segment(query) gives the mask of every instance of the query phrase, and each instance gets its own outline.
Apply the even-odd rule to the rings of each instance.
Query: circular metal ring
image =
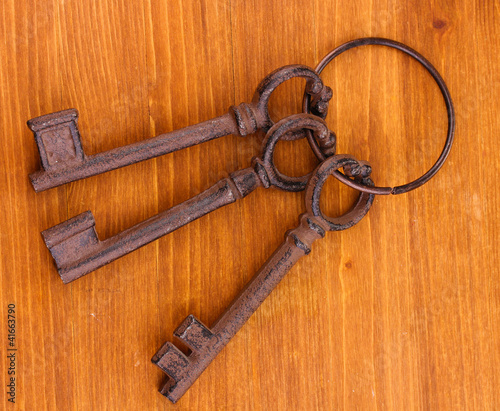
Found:
[[[450,93],[444,81],[439,73],[429,61],[415,50],[401,43],[383,38],[370,37],[353,40],[338,47],[326,55],[321,61],[315,69],[319,75],[327,65],[336,57],[347,50],[364,45],[379,45],[386,46],[397,49],[417,60],[431,75],[439,87],[445,102],[448,118],[448,128],[447,135],[443,150],[435,163],[425,174],[409,183],[394,187],[371,187],[364,185],[352,180],[337,170],[333,175],[347,185],[358,190],[368,193],[385,195],[406,193],[419,187],[431,179],[443,165],[450,152],[454,138],[455,122],[455,115]],[[318,158],[326,159],[317,142],[311,134],[307,132],[307,137],[312,149]],[[309,97],[305,94],[304,96],[303,105],[304,112],[308,113],[310,109]]]
[[[311,114],[301,113],[286,117],[278,122],[269,129],[264,140],[260,157],[254,158],[254,162],[259,163],[264,169],[270,184],[280,189],[287,191],[301,191],[305,189],[311,173],[298,177],[292,177],[282,174],[276,167],[274,163],[274,152],[278,141],[291,132],[302,130],[311,130],[315,136],[321,139],[326,139],[330,138],[331,134],[324,120]]]
[[[339,169],[348,166],[355,166],[360,167],[363,165],[350,155],[334,155],[325,160],[316,168],[307,185],[305,198],[307,212],[311,215],[318,219],[331,231],[340,231],[352,227],[364,217],[369,210],[374,200],[374,195],[366,192],[360,192],[356,202],[350,211],[337,218],[329,217],[323,214],[320,207],[320,198],[322,189],[328,177],[335,174]],[[355,177],[363,185],[374,185],[369,177]]]

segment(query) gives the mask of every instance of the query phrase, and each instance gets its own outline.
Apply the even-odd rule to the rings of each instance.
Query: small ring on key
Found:
[[[274,162],[274,156],[276,145],[286,134],[304,130],[310,131],[314,136],[325,142],[331,141],[335,141],[324,120],[317,116],[311,114],[299,113],[284,118],[272,126],[267,133],[263,143],[261,156],[253,159],[253,161],[260,162],[266,171],[268,180],[275,187],[285,191],[295,192],[304,190],[309,180],[311,173],[298,177],[293,177],[285,175],[278,170]]]
[[[430,62],[418,52],[403,44],[392,40],[381,38],[369,37],[367,38],[362,38],[347,42],[333,50],[324,57],[315,69],[318,74],[336,57],[345,51],[357,47],[365,45],[379,45],[386,46],[397,49],[417,60],[431,75],[438,85],[444,99],[446,106],[448,118],[448,128],[447,135],[444,147],[438,159],[435,163],[425,174],[409,183],[394,187],[371,187],[361,184],[350,179],[339,171],[334,172],[333,175],[342,182],[353,188],[366,193],[387,195],[390,194],[400,194],[408,192],[417,188],[424,184],[432,178],[443,165],[448,156],[451,149],[454,137],[455,123],[455,115],[450,93],[442,77]],[[311,133],[307,131],[307,137],[312,149],[318,158],[326,159],[326,157]],[[309,114],[310,106],[309,97],[305,93],[303,103],[303,111]]]

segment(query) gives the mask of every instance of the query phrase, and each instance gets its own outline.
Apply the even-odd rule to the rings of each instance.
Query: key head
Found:
[[[213,335],[212,331],[193,315],[189,315],[177,328],[174,332],[174,336],[184,343],[194,352],[199,352],[205,349],[209,348]]]
[[[174,332],[174,336],[190,348],[191,353],[186,355],[170,342],[165,343],[152,358],[152,362],[168,375],[169,377],[160,390],[161,393],[174,403],[178,401],[182,396],[209,364],[211,360],[211,355],[217,355],[218,351],[212,352],[213,346],[218,340],[214,333],[200,321],[192,315],[189,315],[177,328]]]
[[[265,188],[272,186],[282,190],[295,192],[304,190],[311,175],[309,174],[298,177],[290,177],[280,172],[277,168],[274,162],[274,154],[277,143],[281,140],[285,140],[287,136],[305,130],[311,131],[316,139],[318,139],[320,145],[333,154],[335,151],[336,138],[334,133],[329,130],[324,120],[314,115],[301,113],[289,116],[276,123],[268,132],[264,140],[260,157],[253,158],[254,169],[259,176]]]
[[[334,155],[323,162],[315,169],[307,185],[305,199],[307,214],[314,217],[321,225],[331,231],[340,231],[352,227],[362,219],[369,210],[373,202],[375,195],[361,191],[356,202],[349,212],[339,217],[335,218],[327,216],[321,211],[320,204],[320,198],[323,186],[328,177],[332,175],[336,176],[335,172],[342,167],[347,177],[353,177],[355,181],[369,186],[374,184],[370,178],[371,166],[366,162],[357,160],[353,157],[349,155]]]
[[[55,262],[59,274],[65,284],[79,277],[78,272],[78,263],[84,257],[94,250],[98,249],[100,243],[95,228],[95,220],[91,211],[87,211],[68,220],[46,230],[42,232],[44,240]]]
[[[152,362],[156,365],[172,379],[176,382],[181,381],[184,376],[186,370],[189,366],[190,362],[188,357],[173,344],[170,342],[166,342],[152,358]]]
[[[70,109],[30,119],[27,123],[28,127],[33,131],[38,148],[41,160],[41,164],[44,171],[49,171],[60,168],[69,164],[80,163],[84,161],[84,153],[82,148],[77,124],[78,118],[78,111],[75,109]]]

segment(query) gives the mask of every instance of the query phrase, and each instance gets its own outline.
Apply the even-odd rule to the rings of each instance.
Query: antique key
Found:
[[[188,200],[142,222],[108,239],[100,241],[96,235],[94,218],[90,210],[42,232],[45,242],[55,261],[59,273],[64,283],[68,283],[111,262],[120,257],[167,234],[208,213],[246,196],[258,187],[268,188],[273,186],[286,191],[296,192],[304,189],[309,176],[295,177],[285,176],[276,169],[273,159],[275,147],[278,141],[291,133],[310,129],[318,140],[323,152],[331,156],[335,150],[335,135],[329,131],[327,125],[321,118],[308,114],[298,114],[287,117],[275,124],[268,132],[264,140],[261,155],[252,160],[252,167],[236,171],[203,192]]]
[[[353,177],[363,184],[371,185],[370,174],[371,168],[367,163],[358,161],[347,155],[334,155],[319,165],[308,182],[305,195],[306,212],[299,217],[300,225],[287,233],[284,241],[266,262],[214,324],[209,329],[191,314],[174,330],[174,336],[190,347],[190,354],[186,355],[170,342],[165,343],[153,357],[152,361],[170,377],[159,391],[174,403],[178,401],[211,362],[245,323],[297,261],[303,256],[309,254],[313,242],[317,239],[324,237],[326,231],[340,231],[355,225],[367,213],[373,202],[374,194],[360,193],[357,202],[349,212],[338,218],[327,217],[320,210],[319,199],[324,182],[334,171],[343,168],[346,175]]]
[[[75,108],[46,115],[29,120],[28,125],[34,134],[41,160],[41,169],[31,174],[30,179],[34,189],[38,192],[70,182],[102,173],[179,150],[220,137],[231,134],[243,136],[253,133],[260,129],[268,130],[273,124],[268,111],[268,105],[271,94],[278,86],[287,80],[296,77],[306,78],[306,92],[313,108],[311,112],[325,119],[332,92],[311,68],[301,65],[289,65],[278,69],[269,74],[258,86],[251,103],[242,103],[237,106],[231,106],[226,114],[201,123],[135,143],[90,156],[86,156],[83,150],[77,125],[78,113]],[[286,138],[295,138],[298,136],[289,136]]]

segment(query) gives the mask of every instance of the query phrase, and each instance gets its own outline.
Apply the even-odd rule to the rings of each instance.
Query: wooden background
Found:
[[[498,134],[500,126],[500,3],[493,1],[300,0],[287,2],[259,0],[166,1],[5,0],[0,3],[0,212],[1,280],[0,381],[6,393],[7,303],[17,305],[17,395],[14,407],[3,393],[0,405],[8,409],[31,410],[271,409],[500,410],[500,336]],[[450,88],[457,114],[456,142],[447,163],[432,181],[411,194],[377,198],[368,216],[355,227],[342,233],[331,233],[314,245],[313,252],[296,266],[239,333],[175,407],[156,391],[165,377],[149,360],[185,316],[191,313],[210,325],[282,240],[304,209],[303,194],[260,190],[67,286],[62,284],[39,232],[84,211],[93,210],[101,240],[199,193],[233,171],[249,165],[252,156],[258,154],[262,134],[243,138],[232,136],[35,195],[27,176],[40,167],[37,148],[25,121],[36,116],[75,106],[80,112],[80,130],[85,151],[89,155],[224,114],[230,105],[250,100],[259,81],[274,68],[293,63],[315,66],[323,55],[343,42],[362,36],[381,36],[404,42],[424,54],[437,67]],[[397,51],[379,47],[365,47],[345,53],[326,69],[322,79],[335,90],[327,123],[338,134],[338,150],[372,162],[375,181],[381,185],[401,184],[422,174],[440,154],[446,131],[446,112],[438,88],[419,64]],[[317,163],[305,142],[280,143],[278,163],[283,170],[296,175],[310,171]],[[292,81],[280,87],[271,102],[274,119],[300,111],[303,81]],[[332,215],[347,209],[356,193],[330,180],[322,204]]]

